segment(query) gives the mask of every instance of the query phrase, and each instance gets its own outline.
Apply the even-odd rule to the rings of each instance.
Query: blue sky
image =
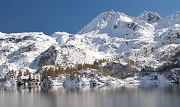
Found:
[[[176,12],[176,11],[180,11],[180,0],[0,0],[0,32],[8,33],[17,32],[44,32],[44,33],[49,35],[57,31],[63,31],[71,33],[76,33],[82,28],[86,25],[98,15],[103,12],[112,10],[117,11],[119,11],[131,16],[137,16],[141,14],[144,10],[156,12],[162,16],[163,17],[165,17]]]

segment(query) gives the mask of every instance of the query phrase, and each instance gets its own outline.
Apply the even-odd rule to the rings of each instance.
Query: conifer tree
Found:
[[[3,81],[7,81],[7,74],[6,76],[5,74],[4,79]]]
[[[103,71],[105,72],[103,74],[106,78],[108,76],[109,72],[107,68]]]
[[[18,76],[22,76],[22,71],[20,70],[19,69]]]

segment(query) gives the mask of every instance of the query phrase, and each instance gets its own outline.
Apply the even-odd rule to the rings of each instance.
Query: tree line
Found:
[[[88,64],[86,63],[82,64],[78,64],[74,67],[70,67],[68,66],[65,68],[63,67],[59,64],[57,64],[54,66],[47,67],[43,68],[43,70],[42,75],[41,73],[42,78],[48,78],[48,76],[50,76],[54,79],[56,79],[54,78],[60,74],[64,74],[68,75],[69,73],[69,75],[76,74],[80,75],[79,71],[85,69],[95,69],[99,72],[101,72],[99,65],[105,62],[108,62],[107,59],[99,59],[101,60],[96,60],[92,63],[94,64]],[[105,74],[107,77],[108,73],[107,70],[106,70]],[[45,64],[40,64],[43,65]]]

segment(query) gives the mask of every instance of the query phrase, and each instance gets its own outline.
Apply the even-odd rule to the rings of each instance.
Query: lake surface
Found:
[[[180,107],[180,87],[179,85],[175,85],[161,86],[155,85],[153,86],[123,86],[114,88],[110,87],[96,88],[86,89],[88,88],[78,89],[66,89],[58,87],[57,88],[49,89],[43,89],[40,87],[29,88],[27,87],[14,87],[10,88],[0,87],[0,107]]]

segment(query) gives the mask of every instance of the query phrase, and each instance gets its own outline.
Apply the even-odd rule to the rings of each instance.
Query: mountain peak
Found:
[[[66,32],[56,32],[54,33],[50,36],[56,40],[56,42],[58,42],[65,43],[67,39],[68,39],[71,34],[70,34]]]
[[[179,22],[180,22],[180,11],[177,11],[177,12],[171,15],[166,17],[166,20],[171,20],[169,21],[175,20]]]
[[[111,15],[115,14],[116,12],[113,11],[115,10],[112,10],[108,12],[105,12]]]
[[[130,18],[128,15],[127,15],[121,12],[107,11],[109,12],[104,12],[99,15],[94,19],[87,25],[78,32],[78,34],[81,34],[90,32],[94,31],[100,33],[107,33],[112,36],[114,36],[114,34],[111,34],[115,31],[110,31],[108,30],[112,30],[116,29],[116,25],[118,24],[122,24],[124,22],[132,22],[131,16]],[[117,32],[115,35],[117,34],[118,36]]]
[[[157,22],[162,19],[159,14],[158,14],[154,12],[148,11],[144,11],[144,12],[140,14],[139,19],[147,21],[149,23]]]

